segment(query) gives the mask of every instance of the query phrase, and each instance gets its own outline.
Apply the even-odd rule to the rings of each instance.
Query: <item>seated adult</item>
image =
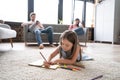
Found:
[[[74,24],[71,24],[68,29],[76,32],[77,35],[83,35],[84,33],[83,29],[83,25],[80,23],[80,19],[78,18],[76,18]]]
[[[46,27],[48,28],[44,28],[44,26],[39,22],[41,21],[36,20],[36,14],[33,12],[31,12],[30,15],[30,21],[29,21],[25,23],[20,24],[23,26],[28,25],[29,25],[29,30],[36,35],[35,36],[35,37],[40,49],[43,49],[44,47],[40,34],[42,33],[46,33],[48,36],[48,40],[51,47],[55,46],[53,44],[53,28],[50,26]]]

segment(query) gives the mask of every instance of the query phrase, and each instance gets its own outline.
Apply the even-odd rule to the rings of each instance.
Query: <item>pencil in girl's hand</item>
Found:
[[[48,61],[46,59],[41,52],[40,53],[41,55],[46,62]]]

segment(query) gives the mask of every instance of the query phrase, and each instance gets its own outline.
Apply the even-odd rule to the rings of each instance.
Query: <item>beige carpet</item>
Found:
[[[95,77],[101,75],[103,75],[103,77],[95,80],[120,80],[120,45],[102,44],[94,43],[88,44],[86,48],[84,48],[83,52],[93,57],[94,59],[94,61],[82,61],[82,64],[84,64],[86,68],[79,71],[73,71],[62,69],[53,70],[49,69],[40,68],[38,67],[28,66],[28,63],[35,61],[42,58],[39,53],[39,51],[41,51],[46,57],[46,59],[49,55],[55,48],[45,47],[43,50],[39,50],[36,46],[33,46],[25,47],[23,43],[16,43],[15,42],[13,50],[9,45],[11,44],[0,44],[0,80],[90,80]],[[5,45],[6,46],[4,50],[2,52],[2,47],[3,49]],[[10,49],[7,49],[8,48]]]

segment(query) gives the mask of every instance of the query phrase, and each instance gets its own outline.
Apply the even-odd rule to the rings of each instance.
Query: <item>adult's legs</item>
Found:
[[[41,34],[41,30],[37,29],[35,30],[34,31],[35,37],[38,44],[39,46],[42,42],[42,40],[40,34]]]
[[[48,36],[48,40],[50,44],[53,44],[53,27],[51,26],[49,26],[43,30],[41,30],[41,33],[46,33]]]
[[[84,31],[82,27],[80,27],[74,30],[77,34],[78,35],[83,35],[84,33]]]

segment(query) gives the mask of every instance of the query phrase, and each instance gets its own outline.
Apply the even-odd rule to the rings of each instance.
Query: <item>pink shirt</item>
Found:
[[[68,29],[70,30],[74,30],[78,28],[78,26],[74,25],[76,24],[71,24],[73,25],[70,25]],[[82,24],[80,24],[79,27],[83,27],[82,26]]]
[[[68,29],[70,30],[74,30],[78,28],[78,26],[74,25],[70,25]]]

